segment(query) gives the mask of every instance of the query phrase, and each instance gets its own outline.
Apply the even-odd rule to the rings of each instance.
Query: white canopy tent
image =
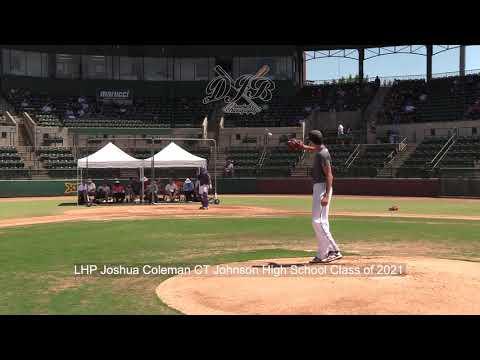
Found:
[[[142,179],[144,175],[144,160],[134,158],[112,143],[110,142],[94,153],[78,160],[77,163],[77,189],[83,178],[83,169],[104,169],[108,168],[135,169],[139,169],[140,173],[140,178]],[[142,180],[142,187],[141,192],[143,200],[144,188],[144,184]]]
[[[203,158],[194,155],[190,153],[181,147],[176,144],[173,141],[163,149],[153,156],[149,158],[145,159],[145,167],[151,166],[157,168],[165,168],[174,167],[181,168],[185,167],[196,168],[207,168],[207,160]]]
[[[111,142],[110,142],[99,150],[89,156],[79,159],[77,165],[78,168],[93,168],[97,169],[102,168],[142,168],[144,165],[144,161],[135,158],[126,153]]]
[[[158,168],[207,168],[207,160],[192,154],[172,141],[168,145],[152,157],[145,159],[145,167]],[[215,191],[214,195],[215,201],[217,201],[216,172],[214,175]],[[215,157],[216,155],[216,146],[215,148]]]

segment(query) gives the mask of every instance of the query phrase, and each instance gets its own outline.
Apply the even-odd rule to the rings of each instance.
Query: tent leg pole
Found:
[[[144,202],[144,171],[143,166],[140,170],[140,174],[141,174],[140,178],[141,184],[141,204],[145,203]]]
[[[77,208],[79,205],[79,172],[81,175],[81,170],[80,172],[78,166],[77,168],[76,176],[77,184]]]

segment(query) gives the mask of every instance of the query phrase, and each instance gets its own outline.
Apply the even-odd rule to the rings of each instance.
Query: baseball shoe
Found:
[[[329,263],[340,259],[344,256],[338,251],[336,252],[330,252],[328,256],[324,259],[321,260],[322,263]]]
[[[323,261],[323,260],[316,256],[310,261],[308,262],[312,264],[317,263],[322,263]]]
[[[202,210],[208,210],[208,207],[203,207],[203,206],[198,209]]]

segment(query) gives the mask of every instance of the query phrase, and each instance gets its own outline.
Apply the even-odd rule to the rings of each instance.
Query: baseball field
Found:
[[[316,244],[311,224],[311,196],[285,196],[221,195],[221,205],[212,205],[208,211],[198,211],[198,204],[77,207],[73,197],[0,199],[0,314],[251,314],[410,313],[480,313],[480,200],[436,198],[402,198],[335,196],[331,206],[330,228],[345,257],[339,263],[348,264],[380,262],[407,264],[407,275],[365,278],[343,277],[257,277],[196,277],[165,275],[90,276],[75,274],[77,264],[159,264],[169,267],[228,264],[262,264],[271,259],[278,261],[304,261],[315,255]],[[399,211],[388,211],[395,204]]]

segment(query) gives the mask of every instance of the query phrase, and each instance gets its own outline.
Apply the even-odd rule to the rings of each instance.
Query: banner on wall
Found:
[[[133,92],[128,89],[97,89],[97,102],[109,103],[132,104],[133,100]]]
[[[64,185],[65,185],[65,189],[64,194],[75,194],[77,191],[77,183],[73,182],[65,182]]]

